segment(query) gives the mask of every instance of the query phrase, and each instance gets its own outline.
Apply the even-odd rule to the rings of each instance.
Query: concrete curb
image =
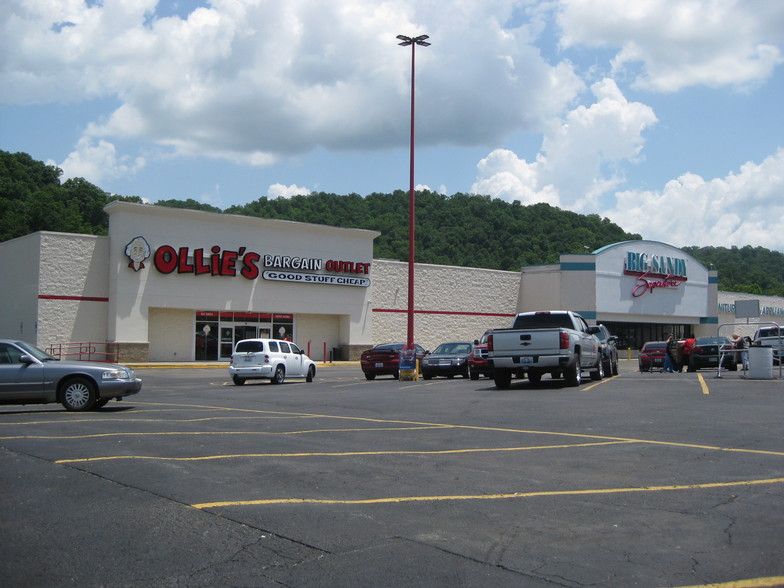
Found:
[[[206,368],[228,368],[229,364],[226,362],[142,362],[138,363],[122,363],[121,365],[135,369],[174,368],[184,369],[185,368],[199,369]],[[330,362],[324,363],[320,362],[316,362],[316,368],[322,368],[348,366],[360,366],[359,362],[354,362],[346,361],[344,362]]]

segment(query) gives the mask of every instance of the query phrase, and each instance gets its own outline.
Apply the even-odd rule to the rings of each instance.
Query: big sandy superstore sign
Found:
[[[272,255],[263,255],[241,246],[238,250],[225,250],[215,244],[207,251],[203,248],[176,247],[169,245],[159,246],[153,254],[146,240],[140,236],[134,238],[126,247],[125,251],[130,260],[129,267],[137,271],[145,267],[143,262],[151,256],[156,270],[164,274],[186,274],[231,277],[241,276],[252,281],[260,276],[266,280],[298,283],[368,287],[372,283],[369,277],[363,277],[370,273],[371,264],[367,262]]]
[[[658,288],[677,288],[687,280],[687,265],[685,259],[658,255],[650,256],[646,253],[634,252],[627,252],[624,267],[624,274],[638,277],[632,290],[632,296],[638,297],[651,292]]]

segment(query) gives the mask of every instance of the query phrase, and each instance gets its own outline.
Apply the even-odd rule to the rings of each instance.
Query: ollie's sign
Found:
[[[240,247],[236,250],[225,250],[216,245],[206,250],[202,248],[175,247],[171,245],[161,245],[153,252],[144,237],[137,236],[126,247],[126,254],[130,260],[129,267],[137,271],[145,267],[144,262],[151,257],[156,271],[165,274],[186,274],[229,277],[240,276],[250,280],[260,277],[266,280],[299,282],[310,284],[344,285],[366,287],[370,285],[370,278],[353,276],[369,274],[371,263],[360,261],[311,258],[291,256],[265,255]]]

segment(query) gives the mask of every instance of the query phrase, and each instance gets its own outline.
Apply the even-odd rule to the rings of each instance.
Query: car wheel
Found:
[[[579,353],[576,355],[572,364],[568,366],[564,372],[564,376],[568,386],[579,386],[582,378]]]
[[[494,380],[495,384],[498,389],[506,389],[510,387],[512,376],[511,371],[506,369],[496,369],[494,372]]]
[[[244,384],[246,380],[245,379],[235,375],[232,378],[234,384],[238,386],[244,385]]]
[[[611,359],[608,358],[608,359],[602,362],[603,366],[604,376],[607,377],[611,375],[613,375],[612,372],[612,363]]]
[[[61,402],[66,410],[71,411],[88,411],[96,404],[97,396],[95,386],[92,382],[84,378],[72,378],[65,383],[62,389]]]
[[[477,372],[472,370],[469,372],[469,376],[471,380],[478,380],[480,376],[481,375]]]
[[[400,376],[400,370],[398,370],[392,374],[394,380],[399,380]]]
[[[276,368],[273,376],[270,381],[274,384],[283,384],[285,380],[285,369],[283,365],[279,364]]]
[[[592,380],[599,381],[603,379],[605,371],[604,368],[604,364],[600,359],[594,369],[590,372],[590,376]]]
[[[376,374],[374,373],[365,372],[365,376],[367,380],[374,380],[376,376]]]
[[[461,374],[462,376],[462,378],[467,379],[470,377],[470,374],[468,370],[467,370]]]
[[[612,362],[611,371],[611,372],[613,376],[617,376],[619,373],[617,360],[616,360]]]
[[[312,382],[314,379],[316,371],[316,369],[314,365],[310,365],[312,366],[309,366],[306,378],[306,382]]]
[[[109,401],[111,399],[105,398],[98,398],[94,404],[93,406],[93,410],[96,410],[101,408],[106,405]]]
[[[431,380],[433,376],[430,374],[424,374],[423,372],[422,376],[424,380]]]

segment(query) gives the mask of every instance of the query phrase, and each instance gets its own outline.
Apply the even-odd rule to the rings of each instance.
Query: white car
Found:
[[[315,362],[310,359],[304,352],[293,343],[287,341],[272,339],[245,339],[236,343],[229,367],[229,373],[235,385],[243,385],[248,379],[268,379],[274,384],[282,384],[287,377],[295,377],[304,378],[308,382],[312,382],[315,376],[316,370]]]

